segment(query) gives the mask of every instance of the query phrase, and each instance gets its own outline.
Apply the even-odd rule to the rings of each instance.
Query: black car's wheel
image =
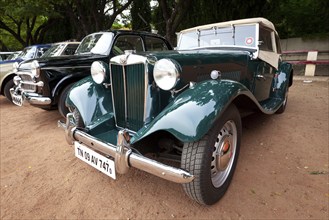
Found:
[[[69,84],[71,85],[66,86],[61,93],[59,99],[58,106],[58,110],[61,115],[65,118],[66,118],[66,114],[69,113],[69,109],[66,107],[65,102],[67,96],[69,91],[73,84]]]
[[[11,79],[5,84],[4,89],[4,94],[7,99],[11,102],[12,102],[12,98],[10,93],[10,89],[14,87],[14,83],[12,79]]]
[[[214,125],[202,139],[196,142],[188,143],[184,144],[181,163],[181,168],[191,172],[195,177],[194,181],[182,185],[187,195],[201,204],[210,205],[216,203],[225,193],[231,181],[236,165],[239,153],[241,135],[242,131],[241,120],[239,112],[235,106],[231,105],[217,121]]]
[[[288,99],[288,90],[289,92],[288,86],[287,86],[285,94],[285,97],[283,102],[279,109],[274,113],[278,114],[282,114],[285,110],[287,105]]]

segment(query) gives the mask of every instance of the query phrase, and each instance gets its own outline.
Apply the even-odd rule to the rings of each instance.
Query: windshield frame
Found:
[[[247,48],[258,51],[258,35],[259,23],[249,23],[247,24],[230,25],[224,26],[218,26],[214,25],[213,27],[209,27],[202,29],[193,29],[195,30],[181,32],[178,37],[177,50],[192,50],[206,48]],[[208,33],[212,32],[215,35],[220,34],[224,36],[224,34],[231,35],[232,37],[232,43],[226,44],[221,43],[221,38],[215,39],[209,39],[214,42],[211,45],[208,41],[208,45],[202,45],[206,42],[200,43],[200,39],[204,39],[208,36],[212,36]],[[241,44],[236,44],[237,33],[237,29],[242,28],[248,26],[250,26],[252,32],[252,36],[245,37],[245,41],[244,45],[240,43]],[[197,42],[196,44],[195,41],[191,47],[189,43],[188,46],[184,45],[184,42],[188,36],[194,34],[198,35],[194,38]],[[248,39],[252,42],[247,44]],[[227,37],[226,35],[226,40],[231,40]],[[232,30],[229,33],[228,30]],[[220,31],[226,31],[221,33]],[[241,38],[240,40],[239,42],[241,42]]]

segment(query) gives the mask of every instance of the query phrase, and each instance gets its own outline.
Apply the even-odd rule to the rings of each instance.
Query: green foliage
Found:
[[[7,38],[0,39],[5,47],[17,49],[21,49],[26,46],[31,44],[40,43],[44,42],[45,31],[53,24],[54,20],[50,18],[60,16],[47,1],[43,0],[18,0],[14,1],[8,0],[2,0],[0,7],[0,29],[3,36],[10,34],[15,40],[11,39],[7,41]]]
[[[265,17],[274,23],[281,38],[296,37],[328,36],[329,30],[329,0],[250,0],[246,1],[234,0],[195,0],[189,5],[190,0],[90,0],[0,0],[0,50],[19,50],[28,45],[39,43],[48,43],[72,39],[80,40],[87,34],[98,31],[111,29],[131,28],[137,30],[151,30],[151,26],[156,29],[159,33],[174,42],[175,33],[183,29],[199,25],[252,17]],[[123,15],[122,12],[132,3],[131,14]],[[122,14],[120,20],[123,25],[118,23],[116,19],[118,14]]]
[[[1,48],[21,48],[33,44],[48,42],[50,43],[63,40],[74,39],[80,40],[89,33],[110,29],[117,16],[130,5],[133,0],[15,0],[1,0],[0,7],[0,31],[1,35],[0,44]],[[10,34],[15,40],[8,40],[2,33]]]
[[[131,19],[132,28],[133,30],[146,31],[151,31],[151,24],[150,26],[151,20],[151,10],[150,3],[146,1],[147,2],[139,0],[136,1],[136,0],[132,3],[131,12],[130,10],[131,14],[132,21]]]
[[[323,35],[329,33],[329,1],[325,0],[280,0],[280,6],[277,12],[277,16],[272,19],[276,26],[280,34],[281,38],[296,37],[308,37],[312,35]]]
[[[151,10],[152,10],[152,26],[153,26],[155,30],[157,30],[159,35],[165,36],[166,34],[166,23],[163,18],[161,7],[158,6],[160,5],[157,5],[153,6]]]

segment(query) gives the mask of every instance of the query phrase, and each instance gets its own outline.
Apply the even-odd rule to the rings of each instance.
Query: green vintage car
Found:
[[[71,112],[67,116],[66,123],[58,122],[65,130],[67,142],[74,146],[75,156],[114,179],[117,173],[125,174],[131,166],[170,181],[182,184],[187,195],[199,203],[209,205],[216,203],[224,194],[229,186],[237,163],[242,133],[241,117],[245,112],[258,111],[268,114],[280,113],[284,112],[287,104],[288,90],[293,81],[293,72],[292,65],[281,60],[281,51],[279,38],[272,23],[264,18],[253,18],[200,26],[181,31],[178,35],[177,51],[152,52],[136,54],[128,51],[124,54],[112,58],[109,63],[93,62],[91,69],[91,76],[83,79],[74,85],[69,93],[66,103]],[[167,163],[165,159],[176,162]]]

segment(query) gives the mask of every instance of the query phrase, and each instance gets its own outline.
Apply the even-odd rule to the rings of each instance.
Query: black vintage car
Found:
[[[73,83],[89,75],[91,64],[96,60],[108,63],[111,57],[125,53],[125,51],[131,51],[138,52],[159,50],[157,51],[172,50],[171,46],[165,39],[158,35],[146,32],[136,32],[120,30],[115,31],[99,32],[91,34],[85,37],[77,49],[74,55],[68,56],[40,58],[28,63],[24,62],[20,63],[16,70],[17,75],[14,79],[15,86],[11,90],[12,101],[15,105],[22,106],[25,101],[34,106],[46,109],[52,109],[57,107],[60,113],[64,118],[68,110],[65,105],[65,101],[67,94]]]

